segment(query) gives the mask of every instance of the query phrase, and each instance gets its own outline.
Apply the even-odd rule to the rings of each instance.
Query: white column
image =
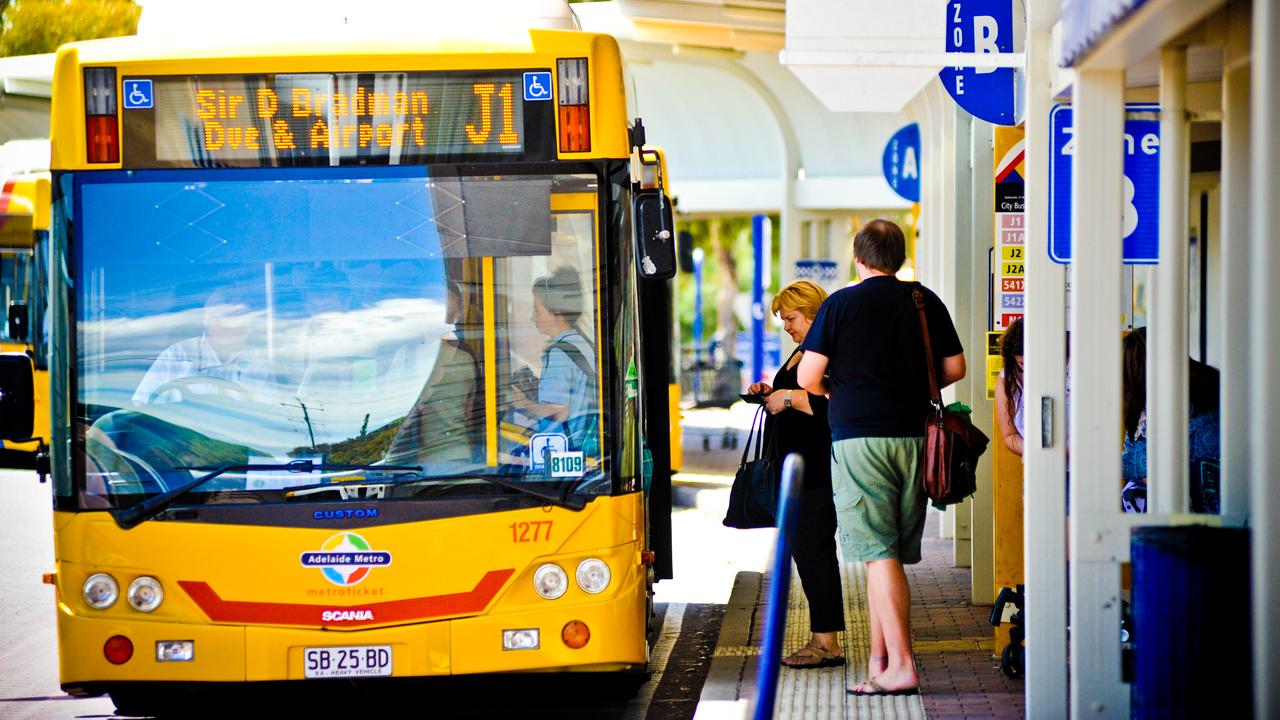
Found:
[[[1026,195],[1025,323],[1024,328],[1025,367],[1024,520],[1024,557],[1026,636],[1035,640],[1026,644],[1026,712],[1028,718],[1062,718],[1067,712],[1067,663],[1066,556],[1064,339],[1065,335],[1064,268],[1048,258],[1048,160],[1051,150],[1048,116],[1053,106],[1051,84],[1051,29],[1034,27],[1028,30],[1027,46]],[[1047,403],[1049,427],[1043,427],[1041,408]]]
[[[963,315],[956,315],[957,329],[963,341],[969,369],[961,399],[972,407],[975,424],[986,429],[993,442],[1000,442],[999,433],[990,427],[993,401],[987,400],[985,370],[986,332],[989,326],[987,299],[991,281],[988,264],[989,251],[994,241],[994,194],[993,125],[973,117],[971,121],[970,144],[970,243],[956,258],[964,260],[967,308]],[[972,540],[971,594],[975,605],[988,605],[994,602],[994,498],[992,476],[992,451],[979,458],[977,492],[973,497],[970,529]]]
[[[1252,316],[1250,326],[1249,436],[1252,555],[1254,714],[1260,718],[1274,718],[1280,714],[1280,621],[1276,610],[1280,605],[1280,531],[1275,522],[1280,516],[1280,489],[1275,474],[1280,465],[1280,442],[1276,441],[1280,420],[1280,379],[1274,371],[1280,352],[1280,251],[1274,235],[1280,226],[1280,144],[1274,136],[1280,125],[1280,16],[1277,2],[1253,3],[1252,82],[1252,182],[1249,285]]]
[[[946,95],[941,95],[941,101],[945,118],[943,145],[944,163],[943,176],[946,180],[945,201],[948,213],[945,229],[939,240],[942,272],[934,276],[942,279],[942,287],[938,292],[958,328],[963,328],[973,310],[967,269],[972,262],[972,193],[968,183],[959,180],[970,176],[970,140],[971,118]],[[976,499],[972,497],[953,507],[956,525],[953,558],[955,567],[973,567],[973,509]],[[971,371],[964,379],[943,391],[948,402],[965,399],[973,375]]]
[[[1120,318],[1121,311],[1123,134],[1125,75],[1123,70],[1081,70],[1073,90],[1075,149],[1072,197],[1072,302],[1070,315],[1072,382],[1070,477],[1070,528],[1071,708],[1073,718],[1129,717],[1129,688],[1121,682],[1119,568],[1115,562],[1090,552],[1101,538],[1084,536],[1089,517],[1116,513],[1119,498],[1121,418],[1117,401],[1121,393]]]
[[[1188,407],[1188,252],[1189,139],[1186,103],[1187,48],[1166,46],[1160,53],[1160,88],[1159,263],[1151,273],[1153,304],[1150,312],[1147,363],[1147,400],[1149,441],[1148,489],[1151,512],[1164,514],[1189,512]]]
[[[1250,64],[1249,60],[1250,10],[1244,3],[1233,3],[1229,10],[1227,40],[1224,54],[1221,197],[1222,216],[1221,247],[1221,300],[1214,321],[1220,324],[1224,345],[1221,357],[1221,514],[1226,524],[1242,526],[1249,516],[1248,480],[1249,476],[1248,428],[1249,368],[1252,357],[1249,330],[1251,311],[1249,296],[1250,147]]]

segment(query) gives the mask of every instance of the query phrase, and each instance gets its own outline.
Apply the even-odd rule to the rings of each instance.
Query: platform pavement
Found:
[[[864,567],[840,562],[846,606],[846,629],[843,640],[850,662],[843,667],[813,670],[781,669],[775,713],[776,718],[925,718],[944,720],[964,718],[1020,718],[1026,716],[1022,681],[1009,680],[1000,671],[992,647],[992,628],[985,622],[990,609],[969,604],[969,569],[952,567],[952,541],[938,537],[939,513],[930,512],[923,545],[923,563],[907,568],[912,597],[913,642],[923,691],[918,697],[850,697],[844,691],[864,679],[869,637]],[[701,720],[750,717],[756,697],[764,613],[763,602],[771,577],[759,572],[739,572],[735,581],[695,718]],[[717,448],[701,451],[701,436],[716,437],[715,430],[726,426],[736,429],[744,442],[752,408],[737,405],[727,410],[692,410],[686,415],[685,472],[676,478],[677,487],[730,483],[742,451]],[[808,640],[808,610],[798,578],[793,571],[784,652],[800,649]]]

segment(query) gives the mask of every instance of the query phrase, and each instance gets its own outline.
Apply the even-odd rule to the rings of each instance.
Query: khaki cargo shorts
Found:
[[[923,437],[875,437],[838,440],[832,443],[832,473],[833,495],[839,529],[839,539],[846,560],[867,561],[896,558],[905,565],[921,562],[921,541],[925,525],[927,498],[921,477],[920,456],[924,441]]]

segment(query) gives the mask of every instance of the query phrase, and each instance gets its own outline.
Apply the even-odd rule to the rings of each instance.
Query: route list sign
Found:
[[[1004,330],[1015,318],[1023,316],[1025,295],[1025,221],[1024,206],[1025,184],[1025,154],[1024,131],[1018,127],[996,127],[995,132],[995,230],[993,268],[993,280],[996,284],[992,296],[994,303],[992,322],[993,329]]]
[[[525,150],[525,108],[551,103],[526,103],[521,72],[473,73],[405,72],[397,73],[317,73],[301,74],[158,77],[124,80],[138,101],[125,103],[126,152],[161,165],[228,165],[329,164],[334,157],[367,159],[385,165],[390,158],[519,154]],[[144,104],[137,87],[151,92]]]

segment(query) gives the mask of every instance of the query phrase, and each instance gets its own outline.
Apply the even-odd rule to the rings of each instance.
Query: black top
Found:
[[[824,396],[808,394],[808,398],[813,414],[809,415],[797,409],[784,409],[780,414],[767,416],[764,430],[766,439],[770,438],[772,433],[777,433],[776,442],[777,458],[781,461],[789,453],[797,451],[805,461],[804,488],[824,487],[830,493],[831,434],[828,422],[828,400]],[[774,377],[773,387],[775,392],[790,390],[803,392],[797,381],[797,367],[787,368],[789,357]]]
[[[919,316],[910,291],[913,284],[903,283],[892,276],[876,276],[835,292],[823,303],[801,349],[818,353],[830,359],[827,370],[830,399],[830,426],[835,440],[863,437],[913,437],[922,436],[930,395]],[[934,293],[922,286],[934,357],[940,379],[943,359],[964,351],[946,307]]]

